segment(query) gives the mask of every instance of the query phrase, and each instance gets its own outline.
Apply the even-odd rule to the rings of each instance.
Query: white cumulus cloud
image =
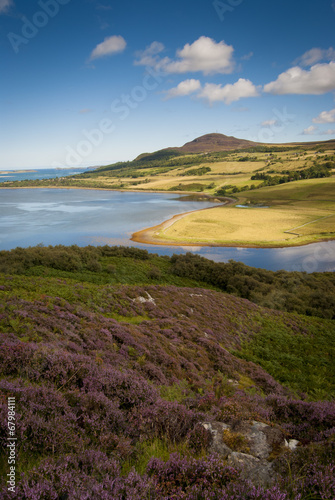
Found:
[[[126,42],[122,36],[118,36],[114,35],[106,38],[102,43],[98,44],[92,52],[90,58],[92,60],[106,56],[111,55],[122,52],[126,47]]]
[[[178,74],[190,72],[201,72],[206,75],[219,73],[223,74],[227,74],[232,72],[234,68],[233,54],[234,50],[232,46],[227,45],[224,41],[216,42],[212,39],[206,36],[202,36],[191,44],[187,44],[181,49],[177,50],[175,59],[166,58],[160,58],[157,54],[163,50],[164,46],[158,42],[155,42],[145,50],[136,54],[138,58],[135,62],[136,65],[147,65],[155,67],[156,70],[164,71],[166,73],[174,73]]]
[[[11,0],[0,0],[0,14],[4,13],[13,5],[13,1]]]
[[[232,59],[232,55],[234,50],[232,46],[227,45],[224,41],[217,43],[212,39],[204,36],[202,36],[192,44],[187,44],[181,49],[177,51],[177,55],[178,59],[167,64],[165,68],[168,73],[181,73],[202,71],[206,75],[213,73],[231,73],[234,66]]]
[[[335,60],[335,51],[331,46],[329,49],[313,48],[306,52],[299,58],[293,64],[299,64],[303,66],[311,66],[321,61],[327,61],[327,62]]]
[[[317,131],[317,127],[316,127],[312,125],[307,128],[303,130],[302,135],[312,135]]]
[[[179,85],[178,86],[173,88],[166,92],[165,100],[172,98],[189,95],[195,92],[200,89],[201,89],[201,85],[199,80],[193,79],[189,79],[179,83]]]
[[[305,94],[320,95],[331,91],[335,89],[335,62],[331,62],[327,64],[319,64],[312,66],[310,70],[304,70],[297,66],[290,69],[278,76],[277,80],[267,84],[264,87],[264,91],[273,94],[281,95],[288,94]]]
[[[210,104],[220,100],[226,104],[229,104],[240,99],[244,97],[257,97],[259,94],[257,89],[251,81],[246,79],[240,78],[236,83],[223,86],[221,84],[217,84],[207,83],[202,90],[198,95],[199,98],[207,99]]]
[[[311,120],[315,123],[335,123],[335,108],[329,111],[324,111],[319,114],[318,117],[312,119],[314,120]]]

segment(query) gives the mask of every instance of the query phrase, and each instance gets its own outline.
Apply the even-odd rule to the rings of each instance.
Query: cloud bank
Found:
[[[251,81],[246,79],[240,78],[236,83],[223,86],[219,84],[206,83],[203,89],[198,95],[199,98],[203,98],[207,100],[211,104],[218,101],[224,102],[225,104],[229,104],[240,99],[244,97],[255,97],[259,96],[258,90]]]
[[[278,76],[278,79],[264,86],[264,91],[269,93],[278,95],[291,94],[305,94],[320,95],[335,90],[335,62],[331,62],[328,64],[319,64],[312,66],[310,70],[304,70],[297,66],[290,69]]]
[[[181,49],[177,50],[175,59],[173,60],[167,57],[161,58],[157,55],[164,50],[164,45],[158,42],[154,42],[143,51],[136,53],[137,59],[134,64],[152,66],[157,70],[170,74],[180,74],[190,72],[201,72],[205,75],[214,74],[228,74],[233,71],[235,64],[233,60],[233,55],[234,49],[223,41],[217,42],[210,38],[202,35],[200,38],[191,44],[187,44]]]

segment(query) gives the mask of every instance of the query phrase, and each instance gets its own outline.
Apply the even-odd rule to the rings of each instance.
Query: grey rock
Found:
[[[261,422],[253,421],[251,422],[240,422],[234,425],[232,430],[240,433],[244,435],[248,442],[250,455],[251,455],[260,459],[269,459],[270,455],[274,452],[278,453],[282,449],[284,448],[285,444],[284,434],[278,429],[270,426]]]
[[[275,475],[272,469],[272,464],[265,460],[261,460],[251,455],[237,452],[234,452],[229,455],[227,464],[241,471],[241,476],[243,479],[250,480],[253,484],[261,486],[268,487],[274,483]]]
[[[239,421],[231,425],[220,422],[203,423],[202,425],[211,432],[213,440],[210,451],[215,451],[225,458],[233,451],[224,442],[224,431],[227,430],[238,433],[244,436],[249,449],[248,453],[253,456],[261,460],[267,460],[272,457],[280,455],[284,451],[285,446],[293,450],[298,444],[295,440],[285,441],[284,434],[279,429],[257,421],[247,422]]]
[[[268,442],[265,430],[268,426],[265,424],[258,422],[253,422],[246,436],[249,441],[250,450],[250,454],[260,459],[265,459],[269,458],[272,450],[270,445]]]
[[[216,422],[208,423],[208,422],[202,424],[205,429],[211,432],[212,436],[212,442],[209,451],[213,453],[213,452],[217,453],[224,458],[226,458],[233,452],[223,441],[223,434],[224,430],[230,429],[228,425],[220,422]]]
[[[138,297],[134,299],[133,300],[132,298],[133,302],[146,303],[154,303],[152,304],[156,305],[155,300],[146,290],[147,297],[141,296]]]
[[[289,448],[292,451],[294,451],[300,443],[299,441],[294,439],[290,439],[289,441],[286,440],[284,441],[285,447]]]

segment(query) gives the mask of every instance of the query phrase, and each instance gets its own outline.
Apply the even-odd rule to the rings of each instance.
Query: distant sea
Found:
[[[28,170],[8,170],[4,169],[0,171],[0,182],[11,181],[46,179],[54,178],[59,177],[64,177],[82,173],[88,170],[85,168],[67,168],[62,169],[58,168],[48,169],[34,169],[32,168]]]

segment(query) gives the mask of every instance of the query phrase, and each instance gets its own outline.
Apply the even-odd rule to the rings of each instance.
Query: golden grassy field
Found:
[[[299,245],[335,237],[335,177],[323,179],[310,179],[238,194],[242,202],[247,200],[264,204],[270,208],[242,208],[221,206],[192,213],[181,218],[169,226],[156,229],[154,235],[158,240],[172,243],[187,244],[204,244],[254,246],[286,246]]]
[[[246,154],[242,152],[230,154],[225,160],[215,163],[206,163],[205,158],[203,163],[196,167],[209,167],[211,171],[201,176],[181,176],[184,172],[195,167],[181,168],[175,169],[165,173],[156,175],[151,175],[149,171],[145,169],[137,171],[144,174],[146,180],[124,178],[118,179],[107,179],[114,184],[123,183],[125,189],[148,190],[153,190],[164,191],[172,188],[178,186],[178,191],[183,191],[183,186],[192,183],[198,183],[202,185],[206,194],[214,194],[216,190],[228,185],[235,185],[240,188],[252,185],[258,186],[262,182],[257,180],[251,181],[250,178],[255,171],[262,171],[266,172],[270,170],[275,174],[279,173],[283,170],[296,170],[306,166],[311,167],[315,159],[334,153],[332,149],[321,154],[314,151],[298,151],[293,149],[292,151],[278,153],[271,155],[267,153],[252,153],[249,155],[257,159],[254,161],[240,161],[238,160]],[[100,178],[101,182],[106,182],[105,178]],[[208,187],[213,183],[213,187]]]

